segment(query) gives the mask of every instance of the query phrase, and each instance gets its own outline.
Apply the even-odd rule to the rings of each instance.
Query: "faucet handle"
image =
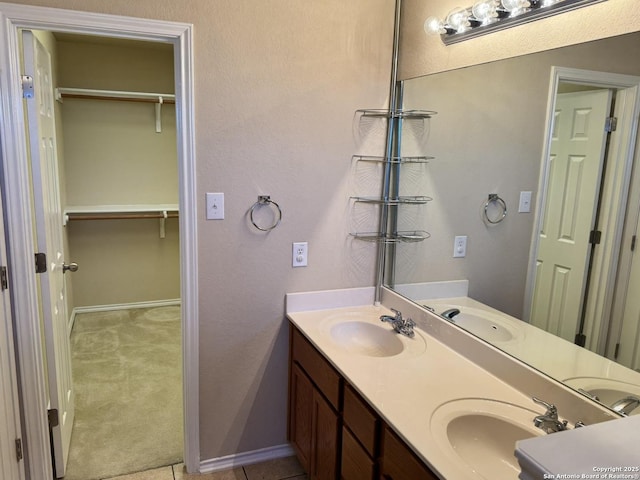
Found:
[[[402,313],[400,311],[393,308],[389,308],[395,313],[396,317],[396,319],[400,320],[401,318],[402,320]]]
[[[556,406],[538,398],[534,397],[531,398],[534,402],[543,406],[547,409],[545,415],[555,419],[558,419],[558,414]]]

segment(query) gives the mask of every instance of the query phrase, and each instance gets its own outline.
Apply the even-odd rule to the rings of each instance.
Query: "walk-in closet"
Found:
[[[178,175],[174,97],[173,46],[166,44],[43,32],[34,34],[45,45],[51,57],[55,102],[56,146],[62,233],[67,269],[64,274],[75,416],[67,455],[56,455],[58,477],[64,460],[64,478],[72,480],[105,478],[182,461],[182,381]]]

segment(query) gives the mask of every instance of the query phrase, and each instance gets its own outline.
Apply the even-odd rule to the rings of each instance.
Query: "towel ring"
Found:
[[[282,213],[281,209],[278,204],[270,199],[270,196],[260,195],[256,203],[254,203],[250,210],[250,219],[255,228],[262,231],[269,231],[273,229],[278,226],[282,218]],[[258,225],[254,219],[254,211],[261,206],[268,205],[270,204],[276,207],[277,213],[275,222],[271,225],[267,227],[262,227]]]
[[[507,214],[507,207],[505,201],[496,194],[489,194],[488,199],[484,206],[484,216],[487,221],[492,224],[496,224],[503,221]],[[496,218],[492,220],[489,216],[488,211],[489,205],[496,203],[502,211],[501,215],[499,214]]]

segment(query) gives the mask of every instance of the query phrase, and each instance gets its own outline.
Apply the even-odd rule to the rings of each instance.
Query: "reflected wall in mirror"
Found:
[[[403,108],[408,109],[427,109],[439,112],[431,121],[429,138],[426,144],[412,138],[410,127],[403,130],[402,155],[427,154],[436,157],[428,166],[403,168],[400,182],[402,194],[420,193],[434,197],[429,205],[399,212],[398,228],[425,229],[433,236],[423,243],[398,245],[395,249],[389,279],[392,288],[420,303],[437,305],[436,311],[461,305],[432,297],[448,295],[421,287],[437,282],[464,280],[464,295],[449,295],[469,299],[457,321],[475,326],[475,331],[502,349],[572,387],[604,392],[600,380],[625,382],[640,391],[640,374],[633,371],[637,366],[639,308],[632,305],[624,309],[624,297],[634,298],[633,289],[640,292],[636,272],[631,266],[630,243],[638,224],[638,185],[632,184],[627,208],[624,182],[632,178],[622,159],[619,175],[604,175],[599,161],[590,180],[597,188],[581,186],[570,195],[547,180],[546,159],[555,156],[555,145],[548,139],[547,111],[550,95],[563,94],[577,81],[563,81],[553,86],[551,71],[555,67],[640,76],[640,32],[408,80],[404,82]],[[577,290],[562,297],[551,294],[562,290],[560,273],[536,284],[555,287],[544,303],[540,296],[532,301],[536,275],[534,265],[538,265],[538,219],[549,219],[542,212],[563,212],[557,200],[545,192],[555,192],[564,203],[571,199],[587,219],[589,232],[597,218],[603,234],[599,248],[606,239],[609,254],[582,252],[577,256],[587,272],[591,258],[590,299],[583,301],[586,273],[579,277]],[[518,342],[495,335],[501,325],[480,319],[479,310],[504,317],[529,320],[534,306],[535,323],[549,331],[558,326],[546,323],[554,309],[563,328],[565,340],[522,322],[517,323]],[[483,216],[488,195],[496,193],[506,202],[508,213],[504,221],[491,225]],[[564,310],[568,298],[576,305],[574,311],[593,309],[597,299],[604,320],[585,322],[581,333],[579,316]],[[454,236],[467,235],[467,252],[464,258],[453,258]],[[521,192],[532,192],[530,212],[519,212]],[[625,103],[620,89],[608,90],[614,110]],[[629,345],[618,348],[618,360],[633,368],[626,368],[599,355],[614,359],[621,331]],[[576,333],[586,335],[586,345],[600,356],[572,344]],[[597,148],[621,159],[624,155],[606,141]],[[570,167],[566,183],[581,170]],[[600,186],[610,200],[598,201]],[[427,168],[426,175],[417,175],[411,168]],[[619,388],[619,392],[630,393],[631,387]],[[550,349],[561,351],[557,356],[549,354]],[[636,121],[629,128],[638,129]]]

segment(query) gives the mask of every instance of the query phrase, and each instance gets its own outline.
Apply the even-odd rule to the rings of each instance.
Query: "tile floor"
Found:
[[[107,480],[309,480],[295,457],[287,457],[256,464],[213,473],[201,474],[185,474],[183,464],[178,464],[116,477]]]

